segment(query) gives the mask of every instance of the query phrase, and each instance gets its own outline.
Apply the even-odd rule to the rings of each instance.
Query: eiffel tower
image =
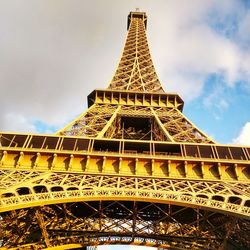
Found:
[[[144,12],[134,11],[128,15],[128,32],[123,53],[113,79],[107,89],[97,89],[88,95],[88,109],[72,122],[54,135],[7,133],[0,133],[0,201],[1,249],[84,249],[104,244],[127,244],[153,246],[163,249],[250,249],[250,147],[217,144],[182,114],[184,103],[178,94],[165,92],[155,71],[149,50],[146,35],[147,17]]]

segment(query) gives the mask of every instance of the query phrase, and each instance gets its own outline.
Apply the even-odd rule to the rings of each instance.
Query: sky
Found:
[[[184,114],[195,124],[218,143],[250,145],[250,31],[250,1],[232,0],[191,0],[187,1],[177,0],[85,0],[0,0],[0,131],[9,131],[39,133],[54,133],[87,109],[87,95],[96,88],[106,88],[111,80],[119,61],[126,38],[126,20],[129,12],[138,8],[148,14],[148,38],[153,61],[162,84],[168,92],[178,93],[185,100]]]

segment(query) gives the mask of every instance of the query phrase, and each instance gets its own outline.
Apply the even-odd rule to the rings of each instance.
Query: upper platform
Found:
[[[151,107],[157,107],[176,108],[182,112],[184,103],[180,96],[174,93],[162,93],[131,91],[127,91],[107,90],[97,89],[93,91],[88,95],[88,107],[90,107],[94,104],[102,104],[125,105],[130,106]]]
[[[127,29],[128,31],[131,23],[131,20],[134,18],[141,18],[144,23],[145,29],[147,28],[147,16],[145,12],[130,12],[129,16],[128,14],[127,27]]]

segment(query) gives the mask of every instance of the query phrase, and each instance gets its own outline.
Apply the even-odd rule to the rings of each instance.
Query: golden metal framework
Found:
[[[147,18],[144,12],[131,12],[128,17],[128,34],[123,54],[115,74],[107,90],[96,89],[88,97],[89,109],[55,135],[8,133],[0,133],[0,221],[1,249],[72,249],[103,244],[131,244],[170,249],[250,249],[250,185],[250,147],[217,144],[200,130],[182,114],[184,102],[178,95],[164,92],[154,68],[147,43],[146,32]]]

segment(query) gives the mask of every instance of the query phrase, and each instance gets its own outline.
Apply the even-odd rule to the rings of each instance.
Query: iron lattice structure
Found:
[[[217,144],[200,130],[182,114],[184,102],[177,94],[166,93],[163,89],[154,68],[147,43],[146,32],[147,18],[144,12],[131,12],[128,17],[128,34],[123,54],[115,74],[108,88],[104,90],[97,89],[88,96],[89,109],[55,135],[1,133],[0,164],[0,175],[1,249],[71,249],[104,244],[129,244],[151,246],[169,249],[250,249],[249,229],[250,207],[250,147]]]

